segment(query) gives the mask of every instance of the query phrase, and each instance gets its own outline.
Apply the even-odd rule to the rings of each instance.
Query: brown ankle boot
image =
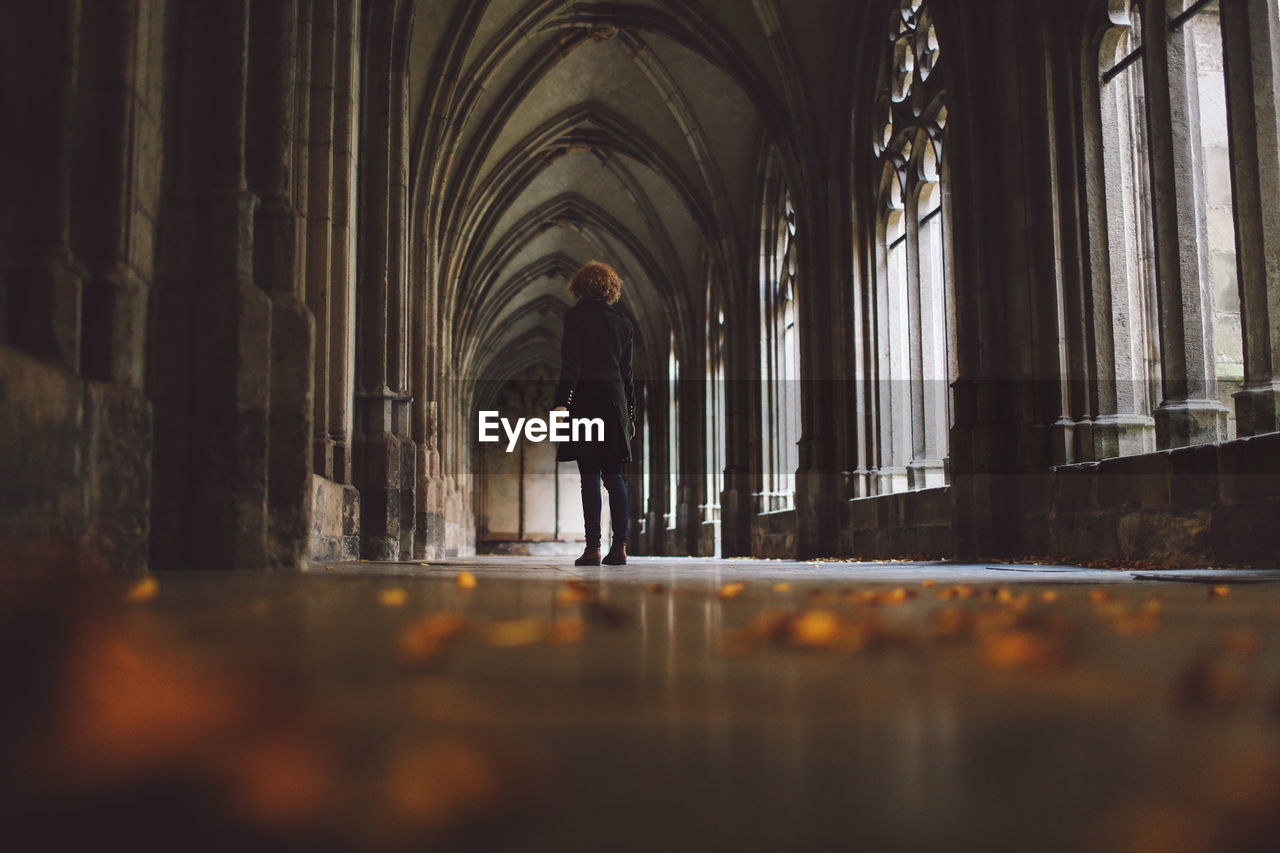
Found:
[[[615,542],[608,553],[603,559],[603,564],[612,566],[625,565],[627,560],[625,543],[619,542]]]
[[[597,566],[601,565],[601,554],[599,545],[592,545],[588,544],[583,553],[575,562],[575,566]]]

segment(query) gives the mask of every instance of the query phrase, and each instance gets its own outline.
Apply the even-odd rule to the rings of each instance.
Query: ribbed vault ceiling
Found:
[[[795,121],[805,74],[819,78],[835,44],[833,18],[846,4],[836,0],[702,0],[596,4],[510,0],[418,0],[414,10],[409,62],[412,141],[412,200],[415,229],[440,289],[441,322],[464,376],[499,380],[555,367],[567,279],[579,265],[594,258],[616,265],[626,281],[624,306],[636,319],[651,371],[665,364],[666,328],[700,328],[706,282],[710,276],[724,286],[750,267],[759,150],[765,138],[784,149],[801,130]],[[805,51],[794,51],[783,32],[805,40]]]

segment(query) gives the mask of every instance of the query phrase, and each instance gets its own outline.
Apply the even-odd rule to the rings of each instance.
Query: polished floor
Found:
[[[623,569],[575,569],[563,558],[492,558],[433,564],[338,564],[302,575],[171,573],[95,583],[15,578],[0,584],[0,635],[4,641],[0,817],[19,845],[8,849],[246,850],[749,851],[815,850],[1154,851],[1276,850],[1280,835],[1280,572],[1120,572],[1044,566],[637,559]]]

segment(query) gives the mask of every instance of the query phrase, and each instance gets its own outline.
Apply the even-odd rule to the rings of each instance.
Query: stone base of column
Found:
[[[859,469],[842,472],[842,489],[839,497],[843,500],[850,500],[865,497],[873,494],[872,488],[873,472],[865,469]]]
[[[913,460],[907,467],[907,483],[910,490],[947,486],[947,474],[944,460],[938,459],[925,459],[923,460]]]
[[[742,557],[751,556],[751,519],[754,514],[754,499],[747,485],[749,479],[745,472],[728,470],[726,488],[721,495],[721,543],[722,557]]]
[[[361,558],[374,561],[394,561],[411,559],[413,555],[412,541],[415,522],[415,492],[413,482],[413,443],[392,435],[382,434],[364,439],[357,437],[356,446],[357,465],[364,473],[359,482],[362,506],[361,543]]]
[[[891,494],[910,490],[910,482],[907,467],[885,467],[874,472],[874,495]]]
[[[336,483],[324,477],[312,475],[312,518],[309,542],[309,557],[311,562],[353,561],[359,559],[360,519],[360,496],[354,487]]]
[[[1094,420],[1092,432],[1093,446],[1093,460],[1148,453],[1156,451],[1156,428],[1154,419],[1147,416],[1128,414],[1104,415]]]
[[[1228,411],[1220,401],[1203,399],[1176,401],[1162,403],[1155,413],[1157,449],[1162,450],[1180,447],[1214,443],[1226,440]]]
[[[834,556],[837,551],[836,531],[838,526],[837,515],[839,507],[837,499],[840,475],[834,472],[801,472],[796,475],[797,489],[795,499],[797,532],[796,547],[797,556],[802,559]]]
[[[114,383],[86,382],[61,366],[0,344],[0,433],[5,439],[5,453],[0,455],[0,572],[41,570],[52,574],[109,571],[136,573],[147,568],[151,518],[153,419],[152,405],[141,390]]]
[[[1246,386],[1232,395],[1235,403],[1238,437],[1244,437],[1280,431],[1280,381],[1262,386]]]

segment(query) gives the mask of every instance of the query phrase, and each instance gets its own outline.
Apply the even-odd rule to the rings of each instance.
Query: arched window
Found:
[[[937,35],[924,0],[900,0],[890,17],[877,100],[873,150],[879,165],[879,210],[874,314],[880,445],[873,489],[885,493],[946,484],[945,462],[949,427],[949,318],[946,295],[946,238],[943,143],[947,118]]]
[[[1104,182],[1106,189],[1108,252],[1110,259],[1111,352],[1100,355],[1113,365],[1115,380],[1114,398],[1116,433],[1115,447],[1103,450],[1102,455],[1149,452],[1155,449],[1153,414],[1161,399],[1158,308],[1155,280],[1146,107],[1142,54],[1142,20],[1139,4],[1134,1],[1124,13],[1113,13],[1114,26],[1104,35],[1099,60],[1102,83],[1100,96]]]
[[[1186,18],[1184,44],[1188,84],[1188,113],[1192,126],[1198,239],[1203,260],[1202,293],[1208,327],[1205,339],[1217,386],[1217,397],[1228,410],[1226,438],[1236,437],[1232,394],[1240,388],[1244,377],[1243,347],[1237,267],[1222,35],[1218,0],[1211,0]],[[1191,12],[1194,4],[1186,1],[1187,12]]]
[[[1108,345],[1098,354],[1100,365],[1113,367],[1119,441],[1102,454],[1124,454],[1235,437],[1232,396],[1243,380],[1243,354],[1221,28],[1217,0],[1131,0],[1112,3],[1099,57],[1103,179],[1111,325],[1098,339]],[[1160,159],[1148,158],[1148,151],[1168,152]],[[1143,8],[1160,20],[1144,20]]]
[[[797,443],[800,437],[799,343],[795,284],[797,275],[796,214],[789,191],[781,189],[772,203],[766,206],[763,239],[761,287],[762,417],[762,490],[760,494],[760,512],[789,511],[794,505],[795,475],[799,462]]]
[[[725,396],[725,315],[718,291],[712,282],[708,282],[706,305],[706,384],[705,388],[707,489],[706,502],[703,508],[703,522],[714,525],[717,556],[720,545],[719,527],[721,494],[724,488],[724,475],[726,451]]]
[[[678,392],[679,364],[674,341],[674,331],[669,338],[668,382],[669,392],[668,441],[668,500],[667,529],[675,529],[678,522],[678,482],[679,454],[678,449],[679,427],[679,409]]]

